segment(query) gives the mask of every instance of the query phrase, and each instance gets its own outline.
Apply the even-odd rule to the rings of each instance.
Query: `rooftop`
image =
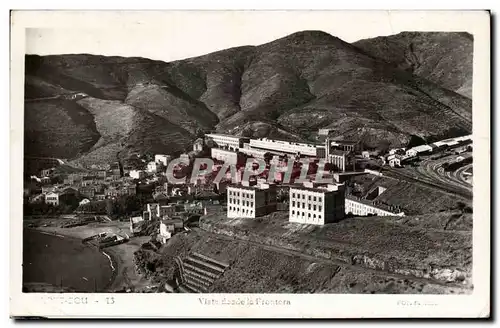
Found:
[[[215,136],[228,137],[239,139],[248,139],[250,138],[240,136],[236,136],[228,134],[218,133],[208,133],[210,134],[205,134],[206,137],[211,137]]]

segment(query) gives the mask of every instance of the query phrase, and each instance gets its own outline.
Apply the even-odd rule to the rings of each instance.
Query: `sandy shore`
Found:
[[[103,252],[109,256],[112,262],[111,264],[114,269],[112,281],[106,290],[110,292],[121,290],[141,291],[151,284],[149,280],[136,272],[134,262],[134,252],[138,250],[141,244],[147,242],[151,237],[133,237],[126,243],[105,248]],[[69,228],[62,228],[55,226],[37,227],[36,230],[53,233],[75,238],[82,239],[104,232],[117,234],[123,237],[129,238],[129,226],[127,222],[107,222],[105,223],[93,223],[88,225]]]

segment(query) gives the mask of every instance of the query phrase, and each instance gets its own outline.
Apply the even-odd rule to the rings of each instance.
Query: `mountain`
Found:
[[[302,31],[263,45],[231,48],[202,56],[168,63],[141,58],[108,57],[82,54],[78,55],[26,56],[25,103],[25,154],[67,158],[82,164],[112,160],[135,153],[156,152],[176,154],[187,150],[194,139],[209,130],[255,137],[268,137],[292,140],[313,140],[318,128],[331,127],[336,135],[362,137],[367,147],[376,147],[387,141],[393,146],[405,145],[413,135],[428,139],[453,136],[471,132],[471,99],[455,92],[449,81],[432,79],[433,75],[425,75],[423,70],[410,69],[398,61],[397,50],[390,58],[370,49],[368,39],[352,45],[321,31]],[[446,44],[446,36],[437,39]],[[456,33],[447,33],[452,40]]]
[[[384,59],[400,68],[408,71],[414,74],[467,97],[472,98],[473,39],[472,35],[468,33],[430,32],[403,32],[395,35],[379,37],[357,41],[353,44],[371,55]]]

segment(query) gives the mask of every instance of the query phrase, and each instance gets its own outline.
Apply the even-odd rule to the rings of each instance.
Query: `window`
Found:
[[[292,215],[295,215],[295,211],[293,209],[292,211]]]
[[[305,209],[305,203],[302,203],[302,208]]]
[[[320,204],[318,207],[319,212],[320,211],[322,211],[322,207]]]
[[[313,210],[316,211],[316,207],[318,206],[314,205],[313,206]]]
[[[295,206],[295,201],[292,201],[292,206]]]
[[[317,197],[315,195],[313,198],[314,201],[317,201]]]
[[[311,200],[311,196],[309,194],[308,199],[310,202]]]
[[[311,210],[311,204],[308,204],[308,210]]]

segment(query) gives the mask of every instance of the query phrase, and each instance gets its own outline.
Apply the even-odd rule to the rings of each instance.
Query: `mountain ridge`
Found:
[[[65,153],[76,162],[85,165],[97,161],[107,161],[119,154],[125,157],[135,152],[157,152],[175,154],[188,150],[190,143],[204,132],[212,130],[254,137],[269,137],[293,140],[313,140],[316,129],[327,127],[334,129],[337,135],[361,137],[369,147],[377,147],[380,139],[388,139],[392,146],[404,145],[414,135],[425,138],[471,133],[471,99],[449,89],[452,84],[459,89],[467,86],[467,74],[457,75],[456,70],[439,76],[438,82],[448,77],[458,80],[443,83],[449,87],[443,87],[428,79],[438,75],[424,76],[429,70],[413,71],[401,64],[398,49],[390,48],[396,59],[391,62],[379,57],[383,52],[364,39],[351,45],[323,31],[302,31],[261,45],[236,47],[169,63],[138,57],[100,56],[81,54],[40,56],[26,55],[25,100],[26,115],[36,117],[36,121],[28,118],[24,129],[29,132],[25,144],[25,153],[50,156]],[[61,124],[68,118],[72,123],[66,126],[79,130],[87,143],[72,141],[59,150],[49,129],[51,117],[48,107],[61,115],[52,116]],[[43,97],[74,94],[78,92],[86,93],[87,98],[70,100],[35,100]],[[82,112],[86,120],[71,118],[68,112]],[[109,135],[95,128],[127,131]],[[108,155],[98,148],[107,146],[114,150]],[[113,119],[113,115],[125,115],[124,120]],[[425,33],[420,39],[436,37]],[[446,39],[443,34],[438,34],[437,41]],[[34,140],[48,140],[48,146]],[[89,114],[94,120],[94,128],[88,119]],[[393,41],[406,47],[406,41]],[[76,105],[78,110],[68,105],[68,101]],[[450,39],[454,40],[458,37],[450,33]],[[380,39],[371,43],[380,44]]]

